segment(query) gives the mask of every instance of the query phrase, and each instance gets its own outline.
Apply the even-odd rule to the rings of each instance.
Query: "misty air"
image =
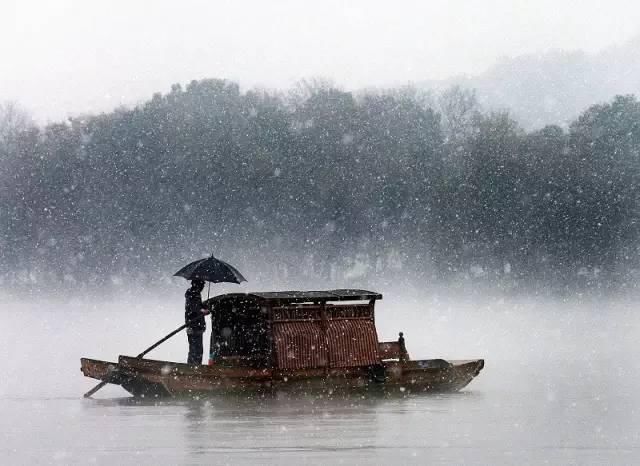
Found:
[[[129,3],[119,0],[102,5],[70,0],[10,0],[0,6],[0,320],[3,375],[0,379],[0,452],[6,464],[485,464],[624,465],[640,463],[639,374],[633,348],[640,335],[640,52],[640,8],[626,0],[572,4],[492,1],[444,3],[325,2]]]

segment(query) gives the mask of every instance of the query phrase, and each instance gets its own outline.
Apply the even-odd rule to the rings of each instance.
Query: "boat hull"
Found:
[[[381,394],[432,392],[455,392],[465,387],[477,376],[484,366],[483,359],[459,361],[430,360],[416,361],[385,361],[376,366],[328,369],[324,368],[288,370],[261,368],[194,365],[124,356],[120,356],[117,363],[85,358],[81,358],[81,370],[85,376],[121,386],[135,397],[151,398],[189,396],[196,397],[224,394],[287,394],[294,395],[314,393],[329,395],[362,391]]]

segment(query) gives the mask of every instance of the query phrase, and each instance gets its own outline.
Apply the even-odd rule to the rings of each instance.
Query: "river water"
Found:
[[[4,359],[0,390],[0,463],[4,464],[493,464],[569,465],[640,464],[640,370],[636,355],[640,321],[634,300],[518,298],[437,293],[411,300],[389,292],[376,308],[380,339],[393,340],[404,330],[409,351],[414,358],[486,358],[485,370],[462,393],[383,398],[289,399],[274,396],[267,399],[216,398],[196,401],[137,402],[118,387],[107,386],[90,401],[81,396],[96,383],[79,373],[79,358],[83,356],[114,360],[118,354],[134,355],[180,324],[182,304],[179,297],[163,300],[123,298],[106,302],[95,300],[34,300],[19,305],[8,297],[0,305],[1,349]],[[159,359],[182,360],[186,355],[186,337],[179,335],[148,355]]]

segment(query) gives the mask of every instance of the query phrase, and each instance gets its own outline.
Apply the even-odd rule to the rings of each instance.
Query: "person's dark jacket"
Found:
[[[201,296],[201,292],[190,288],[185,292],[185,323],[187,323],[187,329],[191,331],[191,333],[203,333],[206,329],[205,315],[202,312],[203,306]]]

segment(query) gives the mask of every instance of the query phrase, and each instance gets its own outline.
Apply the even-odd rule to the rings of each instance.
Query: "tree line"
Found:
[[[228,259],[255,278],[295,282],[304,279],[340,284],[365,284],[382,277],[403,277],[417,284],[430,280],[469,279],[519,284],[613,286],[633,284],[639,263],[640,179],[640,104],[634,96],[618,96],[610,102],[591,106],[567,127],[549,126],[527,133],[505,112],[483,112],[472,91],[456,87],[436,96],[410,88],[353,93],[321,81],[303,82],[289,92],[243,90],[233,81],[210,79],[178,85],[131,109],[122,108],[106,114],[87,115],[39,128],[12,104],[0,106],[0,277],[4,286],[37,284],[119,285],[128,281],[157,281],[188,261],[210,253]]]

